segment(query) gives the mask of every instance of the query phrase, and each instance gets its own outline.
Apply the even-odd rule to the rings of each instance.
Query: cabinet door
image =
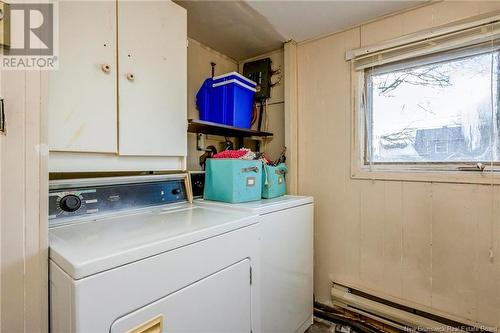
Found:
[[[116,54],[116,2],[107,0],[94,2],[80,1],[58,1],[59,11],[59,69],[51,72],[49,76],[48,102],[49,122],[49,145],[51,150],[56,151],[83,152],[99,152],[110,153],[117,152],[117,88],[116,77],[117,73]]]
[[[119,91],[119,154],[124,155],[179,156],[185,156],[187,148],[187,51],[186,10],[169,1],[162,0],[158,1],[118,1],[118,27]]]
[[[165,297],[118,319],[111,325],[110,333],[121,332],[188,332],[247,333],[251,332],[251,308],[250,261],[246,259]]]

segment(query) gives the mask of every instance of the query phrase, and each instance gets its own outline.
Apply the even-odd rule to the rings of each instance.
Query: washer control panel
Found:
[[[106,184],[97,185],[76,183],[68,187],[52,186],[49,192],[49,221],[50,225],[64,223],[90,215],[95,215],[161,205],[172,203],[184,202],[188,199],[186,190],[185,181],[182,179],[165,179],[158,181],[132,183]]]

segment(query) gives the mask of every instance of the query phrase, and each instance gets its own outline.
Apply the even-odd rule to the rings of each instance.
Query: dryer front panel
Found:
[[[220,271],[163,298],[151,304],[137,310],[115,321],[111,328],[111,333],[131,332],[135,333],[156,332],[205,332],[208,328],[211,332],[228,333],[247,333],[251,331],[251,307],[250,260],[246,259],[240,262]]]

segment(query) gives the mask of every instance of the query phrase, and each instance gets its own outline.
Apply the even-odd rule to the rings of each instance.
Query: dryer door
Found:
[[[111,333],[126,332],[136,333],[183,332],[226,332],[231,333],[242,332],[249,333],[251,329],[251,309],[250,260],[246,259],[179,290],[116,320],[111,327]]]

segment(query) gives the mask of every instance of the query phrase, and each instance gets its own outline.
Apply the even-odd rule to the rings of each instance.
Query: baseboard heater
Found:
[[[410,332],[494,332],[496,328],[480,326],[474,326],[462,323],[390,301],[384,299],[340,284],[334,283],[331,292],[333,305],[371,319],[393,327],[399,330]]]

